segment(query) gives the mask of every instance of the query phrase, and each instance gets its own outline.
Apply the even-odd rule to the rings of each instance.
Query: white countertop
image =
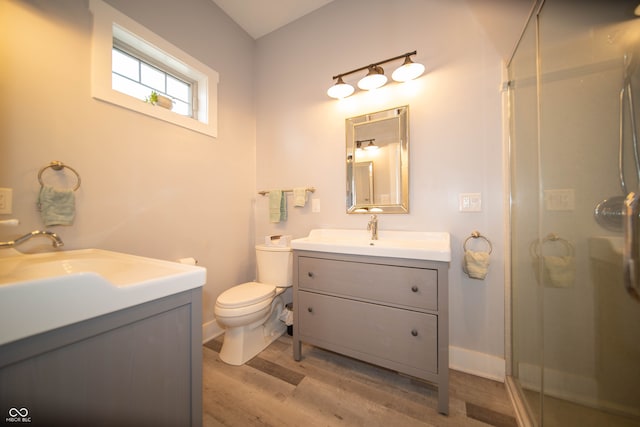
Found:
[[[206,280],[206,268],[97,249],[64,251],[36,254],[24,254],[12,249],[0,249],[0,345],[40,333],[202,286]]]

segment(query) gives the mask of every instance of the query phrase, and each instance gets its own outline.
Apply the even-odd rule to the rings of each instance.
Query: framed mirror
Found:
[[[409,106],[403,106],[387,110],[346,119],[346,146],[347,190],[346,199],[347,213],[409,213],[409,207]]]

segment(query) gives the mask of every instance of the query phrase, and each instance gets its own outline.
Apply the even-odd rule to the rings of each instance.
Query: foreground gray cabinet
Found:
[[[0,346],[0,411],[4,419],[20,410],[23,415],[27,411],[31,426],[201,426],[202,416],[201,287],[191,290],[112,313]]]
[[[301,360],[301,342],[307,343],[425,380],[437,384],[439,393],[438,411],[445,414],[449,412],[448,378],[448,263],[418,260],[361,256],[294,250],[294,306],[293,351],[295,360]]]

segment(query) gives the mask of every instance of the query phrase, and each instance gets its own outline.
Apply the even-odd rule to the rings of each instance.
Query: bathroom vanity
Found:
[[[27,409],[31,420],[38,425],[152,425],[156,426],[201,425],[202,374],[201,349],[201,290],[199,288],[68,326],[0,346],[0,403]],[[6,414],[10,407],[2,407],[2,411]]]
[[[67,251],[29,255],[4,250],[0,257],[0,413],[37,425],[111,425],[200,426],[202,422],[202,306],[201,287],[206,278],[205,269],[176,263],[99,250]]]
[[[293,356],[296,361],[301,360],[303,342],[437,384],[439,393],[438,412],[445,414],[449,413],[448,379],[448,262],[427,260],[295,249],[306,246],[302,243],[294,244],[294,268],[293,272],[294,300]],[[371,241],[370,246],[375,249],[375,243]]]

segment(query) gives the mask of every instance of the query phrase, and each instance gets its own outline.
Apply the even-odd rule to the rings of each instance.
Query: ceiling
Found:
[[[334,0],[211,0],[216,4],[251,36],[256,39],[273,31],[333,1]]]

